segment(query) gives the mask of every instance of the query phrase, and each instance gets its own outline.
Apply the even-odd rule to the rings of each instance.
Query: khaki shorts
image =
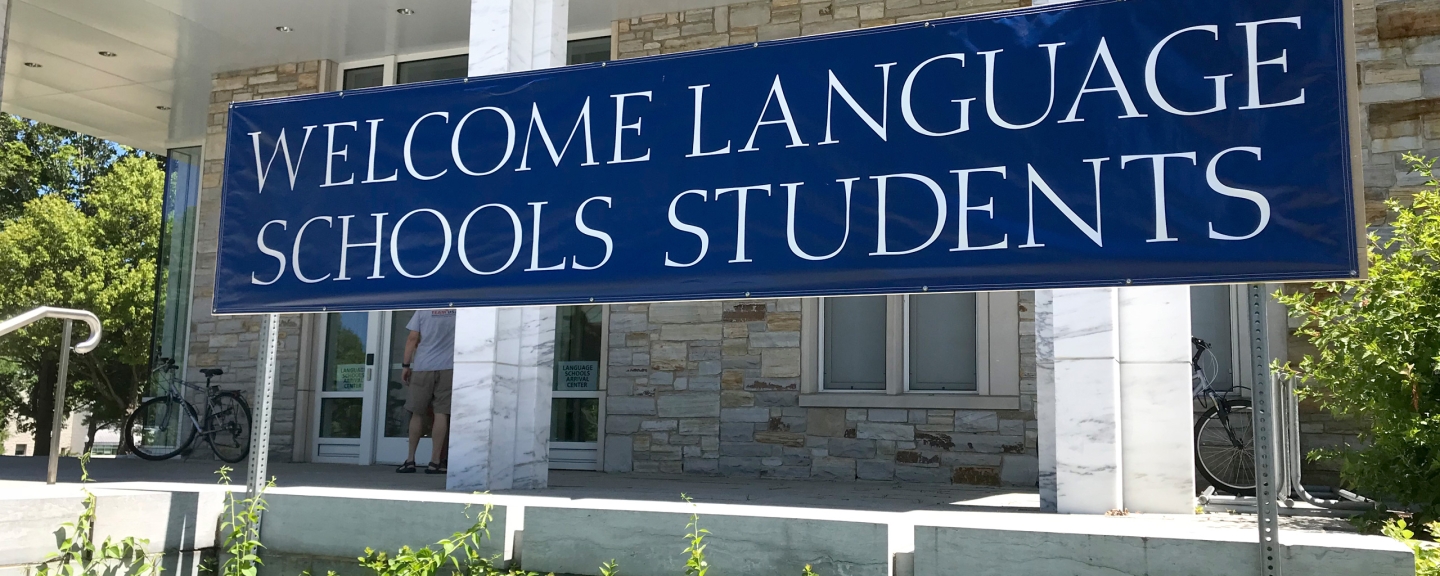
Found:
[[[408,399],[404,407],[412,413],[417,414],[423,413],[427,407],[433,406],[434,413],[446,415],[450,414],[453,373],[452,369],[433,371],[413,371],[408,386]]]

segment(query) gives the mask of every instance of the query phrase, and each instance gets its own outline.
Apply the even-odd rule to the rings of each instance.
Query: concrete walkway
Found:
[[[725,477],[624,474],[551,470],[549,488],[541,490],[504,490],[493,493],[502,501],[563,500],[653,502],[657,508],[680,502],[682,492],[703,505],[736,505],[798,509],[854,511],[859,513],[1012,512],[1037,514],[1036,523],[1050,522],[1055,516],[1039,514],[1037,491],[1027,489],[892,482],[827,482]],[[390,465],[363,466],[311,463],[270,463],[269,470],[281,492],[343,494],[382,491],[391,499],[450,500],[459,494],[445,493],[443,475],[396,474]],[[204,460],[172,460],[153,462],[130,458],[96,458],[88,467],[94,488],[154,490],[163,488],[156,483],[184,484],[186,490],[217,483],[219,462]],[[11,494],[45,492],[46,459],[37,457],[0,456],[0,492]],[[1254,526],[1254,515],[1221,513],[1189,516],[1130,515],[1134,522],[1161,521],[1219,527]],[[1354,532],[1353,527],[1340,518],[1293,516],[1281,518],[1283,529],[1319,532]],[[76,458],[62,458],[58,478],[61,483],[78,483],[81,472]],[[245,470],[243,463],[230,473],[233,482],[243,485]]]

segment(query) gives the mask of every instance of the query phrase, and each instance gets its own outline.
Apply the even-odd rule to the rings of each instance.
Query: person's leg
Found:
[[[408,454],[405,462],[414,462],[419,441],[423,433],[423,416],[418,413],[412,412],[410,417],[409,426],[409,437]]]
[[[424,414],[431,404],[435,385],[430,372],[417,371],[412,373],[411,380],[408,385],[408,395],[405,408],[410,412],[410,416],[407,459],[398,471],[403,472],[413,472],[415,456],[424,427]]]
[[[448,437],[448,414],[435,413],[432,431],[432,448],[430,460],[431,464],[439,464],[442,460],[442,453]]]
[[[441,463],[445,461],[445,453],[448,442],[448,432],[449,416],[451,412],[451,394],[453,378],[453,370],[437,371],[432,404],[434,408],[434,422],[432,430],[432,450],[430,464],[439,470],[445,470]]]

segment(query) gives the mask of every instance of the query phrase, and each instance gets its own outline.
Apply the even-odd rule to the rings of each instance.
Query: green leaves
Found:
[[[57,550],[36,568],[36,575],[41,576],[63,575],[68,576],[117,575],[140,576],[159,576],[161,567],[152,561],[147,553],[148,540],[126,537],[115,543],[108,537],[98,545],[94,541],[94,528],[96,517],[96,497],[83,486],[90,481],[87,466],[90,455],[86,453],[80,457],[82,473],[83,510],[75,523],[62,523]]]
[[[1298,325],[1296,334],[1315,347],[1298,365],[1280,367],[1280,372],[1305,379],[1300,394],[1343,419],[1368,419],[1357,446],[1311,453],[1311,458],[1338,459],[1342,464],[1342,479],[1359,492],[1416,508],[1419,519],[1440,519],[1440,209],[1440,195],[1433,173],[1434,160],[1406,155],[1414,170],[1431,180],[1425,189],[1416,193],[1409,207],[1393,199],[1387,202],[1392,218],[1389,235],[1370,234],[1368,281],[1326,282],[1278,296]]]
[[[1415,534],[1407,525],[1406,521],[1402,519],[1393,519],[1386,522],[1382,528],[1382,533],[1401,542],[1413,550],[1415,559],[1416,576],[1440,576],[1440,546],[1433,542],[1420,542],[1413,538]],[[1425,527],[1433,540],[1440,540],[1440,522],[1432,522]]]

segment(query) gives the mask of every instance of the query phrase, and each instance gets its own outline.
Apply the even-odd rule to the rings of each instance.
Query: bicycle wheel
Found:
[[[1250,401],[1245,399],[1225,402],[1229,409],[1226,421],[1222,421],[1218,407],[1212,407],[1205,412],[1196,423],[1194,432],[1196,464],[1199,471],[1216,489],[1238,496],[1254,495],[1256,486],[1254,452],[1253,413]]]
[[[124,426],[122,439],[134,454],[146,460],[163,460],[173,457],[188,448],[194,439],[194,427],[187,413],[188,405],[181,400],[168,396],[160,396],[143,402],[127,419]]]
[[[239,394],[232,392],[224,392],[211,397],[209,404],[209,413],[205,422],[205,434],[213,451],[219,459],[228,463],[238,463],[248,456],[250,447],[251,413],[248,406]]]

